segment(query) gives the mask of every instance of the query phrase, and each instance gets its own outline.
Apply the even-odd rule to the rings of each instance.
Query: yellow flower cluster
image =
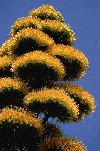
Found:
[[[39,151],[55,150],[68,151],[87,151],[86,147],[83,145],[83,143],[76,139],[71,138],[67,137],[53,137],[55,138],[46,139],[39,147],[40,150]]]
[[[60,119],[62,122],[62,120],[66,122],[67,120],[69,121],[73,121],[73,119],[77,118],[78,112],[78,108],[74,101],[64,92],[66,91],[61,90],[57,89],[59,90],[53,88],[51,89],[44,88],[43,90],[35,91],[34,93],[34,91],[26,95],[23,102],[25,106],[25,108],[28,108],[36,103],[37,106],[36,107],[38,110],[38,104],[42,104],[42,106],[48,105],[48,109],[47,107],[44,107],[44,112],[49,112],[49,116],[51,111],[53,117],[54,115],[55,117],[54,113],[55,114],[56,110],[58,110],[57,115],[55,115]],[[52,108],[53,107],[53,109],[55,105],[55,112]],[[50,108],[50,103],[52,107]],[[61,112],[60,114],[60,110],[61,108]],[[41,112],[41,111],[42,110],[38,111]],[[50,111],[48,110],[52,110]],[[53,103],[53,106],[52,105]],[[58,115],[59,114],[61,115]]]
[[[28,29],[22,29],[19,33],[15,35],[16,43],[17,43],[24,38],[28,39],[26,38],[32,38],[32,40],[36,41],[38,44],[39,45],[41,46],[48,45],[48,47],[53,45],[54,43],[53,39],[52,39],[47,35],[39,30],[31,28],[26,28]],[[34,46],[33,47],[34,49]]]
[[[34,63],[35,65],[39,63],[40,63],[47,66],[47,68],[52,68],[54,71],[56,75],[57,73],[58,79],[58,80],[62,80],[65,74],[65,71],[63,66],[59,59],[55,58],[47,53],[46,52],[38,51],[33,51],[35,52],[30,52],[25,54],[25,55],[18,57],[14,63],[12,65],[12,71],[18,76],[19,76],[18,73],[18,69],[21,67],[27,67],[27,66],[30,62],[34,67]],[[43,76],[42,74],[41,76]],[[34,76],[34,73],[33,74]]]
[[[6,77],[8,78],[4,77],[6,78],[0,78],[0,92],[6,91],[4,90],[6,89],[10,90],[8,89],[18,90],[22,92],[24,93],[22,94],[24,94],[28,93],[28,89],[24,83],[14,78]],[[9,99],[9,98],[8,97],[8,99]]]
[[[42,22],[42,31],[47,34],[54,39],[55,43],[59,43],[67,45],[72,45],[76,39],[75,40],[75,35],[73,31],[71,30],[70,26],[64,23],[54,20],[53,21],[51,20],[45,20],[43,21]]]
[[[34,50],[34,41],[37,45],[37,50],[39,46],[40,50],[42,46],[42,49],[47,47],[47,49],[51,48],[52,45],[54,45],[54,42],[52,38],[51,38],[47,35],[41,31],[36,29],[30,28],[26,28],[28,29],[23,29],[14,36],[9,39],[6,41],[5,42],[1,47],[0,50],[0,56],[9,55],[16,55],[25,53],[26,51],[28,52]],[[28,39],[31,39],[32,43],[31,49],[30,47],[29,50],[25,50],[24,52],[17,52],[19,51],[21,51],[19,47],[19,45],[23,40],[27,42]],[[24,44],[22,47],[24,48]],[[28,47],[28,44],[27,45]],[[17,51],[16,50],[17,48]]]
[[[23,17],[15,21],[11,29],[11,33],[10,31],[11,36],[13,36],[18,32],[24,28],[29,28],[27,27],[37,29],[41,29],[41,20],[38,18],[34,18],[30,16],[27,17]]]
[[[23,110],[24,109],[19,110],[21,109],[16,107],[14,108],[7,108],[9,107],[2,109],[0,113],[0,126],[2,126],[2,122],[3,123],[7,121],[9,127],[10,122],[11,123],[13,124],[11,125],[17,124],[17,123],[21,125],[19,126],[24,125],[26,125],[30,127],[32,127],[38,130],[41,135],[43,132],[43,127],[40,120],[35,118],[36,117],[34,117],[29,113]]]
[[[0,57],[3,57],[7,55],[8,56],[9,56],[13,53],[10,51],[12,51],[16,42],[14,38],[14,37],[7,39],[2,45],[0,48]]]
[[[44,6],[38,8],[38,9],[31,10],[29,13],[30,16],[40,18],[44,20],[45,19],[57,20],[63,22],[63,17],[60,12],[56,10],[51,6],[47,4],[46,5],[42,5]]]
[[[81,87],[81,86],[70,83],[71,84],[61,85],[59,87],[64,89],[66,93],[70,95],[70,98],[71,96],[78,105],[79,105],[79,109],[83,111],[80,111],[86,115],[91,114],[93,111],[94,113],[95,107],[95,101],[92,95],[93,94],[91,94],[87,91]]]
[[[60,44],[53,46],[51,50],[48,52],[52,55],[60,59],[64,65],[66,69],[66,75],[65,79],[68,80],[72,80],[81,78],[84,75],[88,68],[88,60],[84,54],[80,51],[70,46],[67,46]]]
[[[71,45],[72,45],[75,40],[75,35],[73,31],[71,30],[70,26],[64,23],[54,20],[40,20],[39,18],[35,18],[31,17],[27,16],[29,17],[24,17],[20,19],[16,20],[12,27],[11,32],[11,36],[14,36],[16,33],[24,28],[35,28],[42,31],[47,34],[54,39],[55,43],[62,43],[66,45],[66,44]],[[55,32],[55,36],[54,34]]]

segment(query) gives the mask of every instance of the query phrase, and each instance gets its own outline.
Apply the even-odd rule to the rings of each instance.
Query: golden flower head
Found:
[[[28,112],[21,108],[15,108],[17,107],[11,108],[7,108],[9,107],[5,108],[0,112],[0,140],[2,140],[3,148],[4,149],[9,150],[13,149],[12,150],[17,150],[13,148],[17,148],[22,148],[26,149],[28,148],[30,150],[34,148],[34,150],[37,150],[37,146],[40,141],[40,140],[42,133],[43,135],[44,129],[40,120],[35,117],[34,114],[32,114]],[[0,147],[2,146],[0,143]],[[5,147],[7,146],[7,148]],[[10,149],[9,148],[10,145]]]
[[[41,123],[39,119],[35,119],[37,118],[33,117],[34,113],[33,115],[29,113],[22,108],[14,107],[15,108],[9,107],[11,108],[7,107],[3,109],[2,109],[0,113],[0,123],[1,123],[6,120],[9,122],[12,122],[13,124],[16,123],[24,124],[25,123],[30,125],[31,126],[36,126],[37,128],[41,127]]]
[[[11,36],[13,36],[18,32],[24,28],[29,28],[27,27],[37,29],[41,29],[41,20],[38,18],[34,18],[30,16],[27,17],[23,17],[15,21],[11,29],[11,33],[10,31]]]
[[[22,82],[14,78],[6,77],[8,78],[4,77],[6,78],[0,78],[0,91],[1,93],[4,89],[5,91],[5,88],[8,89],[6,88],[11,89],[9,88],[14,89],[18,90],[23,91],[24,95],[25,94],[29,91],[28,90],[25,84]]]
[[[27,29],[23,29],[14,36],[10,38],[6,41],[3,44],[0,49],[0,56],[9,55],[21,55],[27,52],[37,50],[37,49],[45,51],[50,48],[51,48],[52,45],[54,45],[54,42],[52,38],[51,38],[47,35],[41,31],[40,31],[36,29],[30,28],[25,28]]]
[[[48,111],[48,115],[51,117],[59,117],[57,118],[61,120],[60,121],[66,122],[73,121],[74,118],[77,118],[78,112],[78,107],[74,101],[66,94],[66,92],[60,89],[56,89],[52,88],[53,89],[47,88],[43,88],[45,89],[42,89],[38,91],[34,91],[30,93],[25,96],[24,100],[23,104],[24,103],[25,108],[28,108],[30,110],[41,113],[42,112],[47,113]]]
[[[13,46],[16,42],[14,38],[10,38],[8,39],[4,42],[0,48],[0,57],[9,56],[10,56],[12,52],[11,51],[13,50],[14,46]]]
[[[54,39],[55,43],[58,44],[72,45],[76,39],[75,40],[75,35],[70,26],[64,23],[54,20],[44,20],[40,23],[42,24],[42,28],[41,30],[45,33],[47,34]]]
[[[66,46],[61,44],[57,45],[56,45],[48,52],[52,55],[60,59],[62,62],[66,69],[66,73],[65,80],[73,80],[81,78],[85,73],[87,71],[88,67],[88,60],[84,54],[80,51],[70,46]]]
[[[68,84],[59,86],[62,88],[66,91],[66,93],[70,95],[70,97],[74,99],[75,101],[79,106],[79,110],[81,110],[81,114],[83,114],[84,112],[85,115],[92,114],[90,113],[94,112],[95,108],[95,101],[92,95],[93,94],[91,94],[83,88],[81,86],[71,83]]]
[[[42,5],[44,6],[38,8],[38,9],[31,10],[29,13],[30,16],[40,18],[44,20],[45,19],[55,20],[59,20],[59,21],[63,22],[63,17],[60,12],[54,9],[53,6],[51,6],[47,4],[46,5]]]
[[[65,71],[63,66],[59,59],[55,58],[47,53],[46,52],[38,51],[33,51],[35,52],[31,52],[17,58],[15,62],[12,65],[12,71],[18,76],[22,75],[21,74],[21,70],[23,71],[25,68],[26,73],[24,74],[28,74],[29,74],[30,77],[30,73],[31,71],[32,72],[31,79],[33,76],[33,78],[37,78],[36,76],[34,77],[34,76],[36,72],[38,77],[38,75],[42,75],[40,77],[40,78],[44,76],[45,74],[45,77],[49,78],[50,81],[50,79],[54,80],[56,80],[54,79],[59,80],[63,79],[64,75],[65,75]],[[27,73],[28,69],[28,65],[30,64],[32,65],[29,73],[28,71]],[[42,66],[41,67],[39,70],[38,65]],[[51,75],[50,76],[51,70],[53,71]],[[46,72],[48,69],[48,75]],[[24,78],[24,75],[22,74],[23,77],[21,78]],[[26,75],[25,75],[26,77],[27,79],[28,77]],[[20,67],[20,72],[19,70]],[[41,74],[40,73],[41,70]],[[43,76],[42,74],[43,72]],[[55,79],[54,78],[55,76]]]

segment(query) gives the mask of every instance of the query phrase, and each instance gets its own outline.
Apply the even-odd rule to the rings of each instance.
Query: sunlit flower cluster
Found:
[[[94,112],[95,108],[95,102],[93,97],[92,94],[91,94],[80,86],[79,85],[71,84],[67,84],[66,86],[65,84],[65,89],[64,89],[68,94],[74,98],[75,96],[77,100],[78,97],[80,102],[77,103],[82,104],[85,106],[86,105],[87,106],[87,110],[84,110],[84,107],[82,108],[83,112],[87,113],[85,114],[89,114],[93,112]]]
[[[42,64],[43,67],[45,65],[48,69],[51,68],[52,68],[52,71],[53,69],[55,76],[56,74],[56,80],[60,80],[63,79],[64,75],[65,75],[65,71],[63,66],[59,59],[55,58],[47,53],[46,52],[38,51],[33,51],[35,52],[30,52],[22,56],[18,57],[14,63],[12,65],[12,70],[18,77],[19,75],[18,71],[19,72],[21,72],[17,70],[20,68],[26,68],[27,71],[28,69],[28,64],[32,64],[34,66],[39,65],[37,64]],[[33,75],[34,77],[35,70],[33,71]],[[44,76],[44,74],[43,76],[41,72],[40,75],[41,73],[41,77]],[[53,81],[53,76],[52,79]],[[24,75],[23,76],[24,78]]]
[[[49,116],[51,114],[52,118],[54,116],[58,117],[62,122],[62,120],[65,121],[71,121],[75,118],[77,118],[78,112],[78,107],[73,100],[73,99],[70,98],[65,92],[65,91],[57,89],[51,88],[53,89],[45,89],[38,91],[32,92],[25,96],[27,97],[24,98],[24,102],[25,106],[32,110],[32,106],[33,108],[33,112],[34,110],[34,109],[38,109],[39,107],[40,106],[41,106],[39,111],[35,111],[38,112],[46,112],[44,113],[48,112]],[[58,107],[58,112],[57,110]]]
[[[83,143],[76,139],[74,139],[67,137],[53,137],[55,138],[46,139],[39,147],[40,150],[39,151],[55,150],[64,151],[86,151],[87,150],[85,146],[84,147]]]
[[[62,22],[63,21],[63,17],[60,12],[56,10],[51,6],[47,4],[46,5],[42,5],[44,6],[38,8],[38,9],[31,10],[29,13],[30,16],[40,18],[44,20],[44,19],[57,20]]]
[[[28,90],[25,84],[22,82],[14,78],[15,79],[8,77],[6,78],[0,78],[0,92],[1,92],[6,89],[15,89],[21,91],[25,94],[29,91]]]
[[[37,142],[39,142],[39,139],[43,133],[44,129],[40,120],[35,117],[34,115],[30,114],[22,109],[20,109],[15,107],[13,108],[4,108],[0,113],[0,138],[3,142],[2,143],[6,145],[2,148],[4,149],[6,146],[7,148],[6,150],[11,150],[12,146],[12,144],[15,148],[17,144],[19,147],[26,148],[36,148],[37,145]],[[8,149],[9,145],[10,145],[10,149]],[[1,143],[0,145],[0,150],[1,148]],[[10,133],[10,137],[9,135]],[[38,149],[34,149],[36,150]]]
[[[66,46],[61,44],[60,44],[53,46],[53,47],[50,51],[49,53],[57,58],[59,58],[62,62],[66,69],[66,73],[65,80],[73,80],[81,78],[85,73],[86,72],[88,68],[88,63],[89,65],[87,57],[80,51],[70,46]]]
[[[0,69],[5,68],[7,66],[11,66],[11,65],[14,60],[14,58],[12,56],[8,57],[10,56],[3,56],[5,57],[0,57]]]
[[[39,30],[38,30],[31,28],[26,28],[28,29],[23,29],[14,36],[9,39],[6,41],[5,42],[1,47],[0,50],[0,56],[9,55],[16,55],[25,54],[23,53],[28,52],[34,50],[34,46],[35,48],[35,50],[41,49],[45,51],[46,48],[46,50],[49,49],[53,44],[54,46],[54,42],[52,38],[51,38],[46,34]],[[26,45],[26,48],[23,47]]]
[[[48,35],[50,36],[48,37],[52,37],[56,44],[57,43],[61,43],[67,45],[72,45],[75,40],[75,35],[70,26],[64,23],[54,20],[41,20],[38,18],[28,17],[24,17],[22,18],[17,20],[12,27],[11,32],[11,36],[14,36],[16,33],[24,28],[34,28],[39,30],[42,31]]]
[[[79,118],[78,116],[77,120],[82,120],[85,116],[93,113],[95,109],[96,105],[95,107],[95,102],[94,97],[90,93],[80,86],[72,83],[70,83],[68,84],[56,86],[62,89],[68,94],[69,94],[70,97],[75,101],[79,108]]]
[[[14,108],[6,108],[2,109],[2,111],[0,113],[0,125],[4,122],[8,121],[9,124],[11,121],[12,124],[19,123],[20,125],[23,124],[29,125],[31,127],[32,126],[37,128],[38,129],[43,131],[43,128],[41,124],[40,120],[37,119],[27,112],[22,109],[20,111],[20,108],[16,108],[18,107]]]
[[[16,42],[14,38],[14,37],[7,39],[2,45],[0,48],[0,57],[3,57],[7,55],[8,56],[9,56],[13,53],[11,51],[13,48],[13,46]]]
[[[12,26],[10,34],[12,35],[10,36],[13,36],[18,32],[24,28],[29,28],[27,27],[37,29],[41,29],[41,20],[38,18],[34,18],[30,16],[27,17],[24,17],[20,18],[14,22],[13,26]]]
[[[57,45],[59,43],[67,45],[72,45],[75,40],[75,35],[73,31],[71,30],[70,26],[64,23],[54,20],[53,21],[51,20],[46,20],[42,21],[42,31],[43,31],[51,37],[52,37]]]

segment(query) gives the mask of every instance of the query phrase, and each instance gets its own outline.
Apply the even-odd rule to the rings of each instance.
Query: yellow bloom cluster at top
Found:
[[[13,36],[18,32],[24,28],[29,28],[27,27],[37,29],[41,29],[41,20],[38,18],[34,18],[30,16],[27,17],[25,17],[19,18],[19,19],[15,21],[11,29],[10,35]]]
[[[67,45],[72,45],[74,43],[75,39],[75,35],[70,26],[64,23],[54,20],[41,20],[38,18],[31,17],[27,16],[29,17],[24,17],[15,21],[11,29],[11,36],[13,36],[18,32],[24,28],[34,28],[42,31],[54,39],[55,43],[61,43],[66,45],[69,44]]]
[[[44,20],[44,19],[57,20],[63,22],[64,18],[63,20],[63,17],[60,12],[56,10],[51,6],[47,4],[46,5],[42,5],[44,6],[38,8],[38,9],[31,10],[29,13],[30,16],[40,18]]]

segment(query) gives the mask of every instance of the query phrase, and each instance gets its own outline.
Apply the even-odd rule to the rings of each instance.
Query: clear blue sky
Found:
[[[85,118],[84,122],[80,122],[79,124],[65,124],[67,125],[61,124],[60,126],[64,132],[64,133],[69,135],[70,136],[75,137],[81,140],[87,145],[88,151],[100,151],[100,0],[82,0],[84,1],[78,0],[18,0],[0,0],[0,46],[8,37],[9,39],[9,34],[11,27],[11,26],[15,20],[21,17],[28,16],[28,12],[32,9],[37,8],[44,4],[49,4],[53,6],[61,12],[64,17],[64,21],[70,25],[76,34],[76,39],[77,39],[74,45],[74,47],[75,47],[83,51],[88,58],[89,60],[90,66],[88,71],[86,75],[80,80],[75,82],[79,84],[85,88],[87,90],[92,93],[96,101],[97,108],[96,109],[95,113],[90,117]]]

